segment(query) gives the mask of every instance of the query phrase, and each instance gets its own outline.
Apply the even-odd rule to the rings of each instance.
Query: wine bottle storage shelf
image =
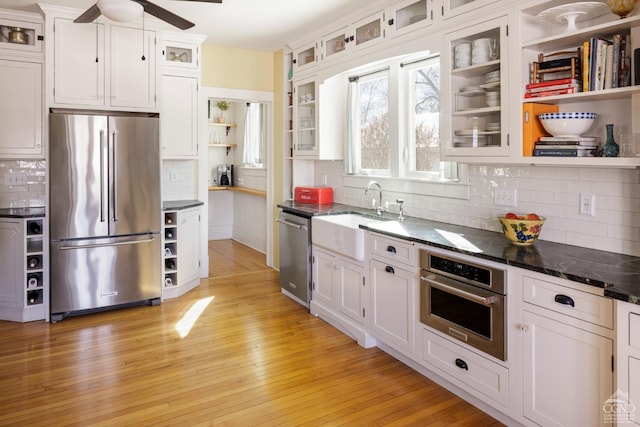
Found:
[[[178,285],[177,256],[177,229],[178,231],[177,223],[178,217],[177,212],[165,212],[164,217],[164,276],[164,287],[172,287]]]
[[[43,304],[44,300],[44,288],[43,284],[44,274],[44,236],[43,238],[44,223],[43,219],[29,219],[25,221],[25,234],[26,238],[25,245],[25,282],[26,298],[25,300],[26,306],[34,306]]]

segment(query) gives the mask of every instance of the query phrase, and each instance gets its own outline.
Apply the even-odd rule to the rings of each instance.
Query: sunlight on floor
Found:
[[[195,323],[208,305],[214,298],[213,296],[205,298],[196,301],[180,320],[175,324],[174,329],[177,331],[181,338],[185,338],[189,333]]]

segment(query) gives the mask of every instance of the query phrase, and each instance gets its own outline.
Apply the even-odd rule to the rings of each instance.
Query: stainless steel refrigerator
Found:
[[[122,114],[52,110],[49,116],[50,134],[49,144],[50,194],[50,304],[51,321],[56,322],[69,315],[82,314],[93,311],[142,303],[159,304],[161,295],[161,202],[159,136],[159,120],[157,114]]]

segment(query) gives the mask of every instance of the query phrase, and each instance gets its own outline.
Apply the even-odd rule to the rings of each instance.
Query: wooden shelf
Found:
[[[266,191],[253,189],[244,187],[230,186],[209,186],[208,189],[210,191],[214,191],[227,190],[231,191],[240,192],[266,198]]]
[[[230,151],[230,149],[237,146],[237,144],[208,144],[209,147],[215,147],[226,148],[226,155],[228,155]]]

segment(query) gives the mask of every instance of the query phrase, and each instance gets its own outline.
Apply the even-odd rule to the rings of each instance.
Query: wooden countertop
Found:
[[[253,189],[244,187],[230,186],[209,186],[207,191],[217,191],[224,190],[240,192],[260,197],[266,198],[266,191]]]

